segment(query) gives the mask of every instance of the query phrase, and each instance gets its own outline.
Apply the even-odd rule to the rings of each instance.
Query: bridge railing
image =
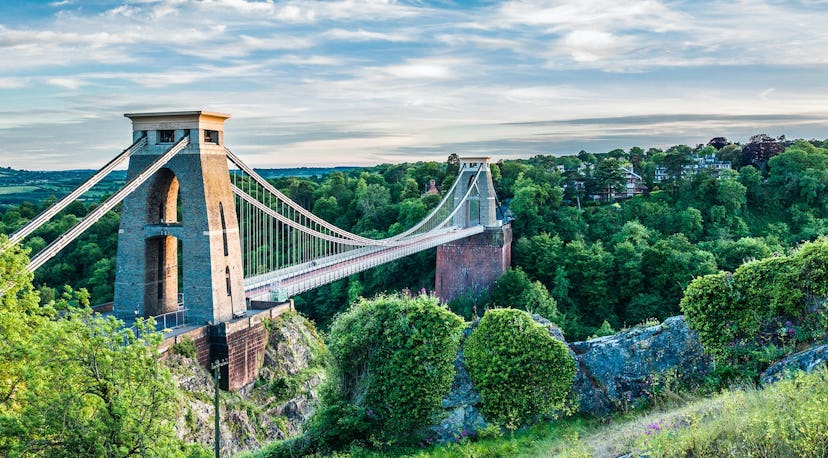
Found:
[[[153,317],[155,320],[155,326],[157,331],[172,330],[184,327],[189,324],[188,315],[189,317],[189,309],[182,307],[177,310]]]

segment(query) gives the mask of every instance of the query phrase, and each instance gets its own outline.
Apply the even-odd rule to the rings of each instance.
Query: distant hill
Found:
[[[18,170],[7,168],[0,168],[0,205],[18,204],[27,201],[34,203],[38,203],[46,199],[62,197],[80,184],[95,172],[94,170],[38,171]],[[97,202],[103,197],[116,191],[126,181],[126,171],[114,171],[92,189],[80,198],[85,202]]]
[[[25,201],[37,203],[50,198],[59,198],[67,194],[94,173],[95,170],[88,169],[57,171],[38,171],[18,170],[7,167],[0,167],[0,206],[16,205]],[[315,176],[320,177],[335,171],[345,172],[359,167],[303,167],[293,168],[255,169],[264,178],[300,177],[305,178]],[[99,201],[104,197],[117,191],[126,181],[126,170],[115,170],[79,199],[86,203]]]
[[[340,166],[336,167],[311,167],[289,168],[259,169],[254,170],[266,179],[271,178],[298,177],[306,178],[314,176],[320,177],[336,171],[345,172],[359,168],[361,167],[349,166]]]

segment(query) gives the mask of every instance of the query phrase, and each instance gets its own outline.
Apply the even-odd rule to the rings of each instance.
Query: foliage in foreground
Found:
[[[514,309],[493,309],[486,312],[466,342],[464,349],[465,363],[472,380],[481,397],[481,408],[487,419],[512,430],[550,414],[556,409],[561,409],[572,384],[576,370],[574,360],[564,343],[552,337],[547,329],[534,321],[528,313]]]
[[[18,248],[6,246],[6,238],[0,237],[0,280],[2,287],[0,294],[0,455],[57,457],[80,456],[96,457],[165,456],[184,456],[187,448],[177,440],[173,431],[173,420],[176,414],[175,391],[169,372],[156,358],[160,335],[139,323],[137,335],[114,319],[94,315],[88,307],[88,296],[83,290],[76,293],[69,289],[56,304],[40,307],[38,295],[31,284],[32,274],[25,269],[27,258]]]
[[[332,365],[327,385],[322,393],[320,407],[308,426],[304,436],[271,450],[269,456],[290,456],[295,453],[343,449],[353,443],[381,447],[385,445],[411,442],[422,428],[428,425],[439,408],[441,400],[449,390],[454,376],[453,363],[457,352],[464,323],[460,318],[440,305],[436,297],[422,295],[417,297],[397,296],[379,296],[372,300],[362,300],[337,317],[332,326],[329,339]]]
[[[427,449],[397,448],[379,452],[357,447],[336,455],[340,457],[385,457],[454,458],[485,457],[494,458],[533,457],[581,458],[628,455],[635,457],[680,457],[715,458],[725,456],[759,456],[771,458],[799,457],[803,458],[822,457],[828,452],[828,372],[824,371],[811,374],[801,374],[790,380],[782,381],[761,390],[752,388],[734,389],[709,398],[692,401],[684,405],[671,405],[669,409],[650,412],[633,412],[609,422],[573,417],[553,422],[543,422],[511,434],[481,437],[476,441],[464,440]]]
[[[718,397],[720,407],[708,411],[694,412],[667,422],[656,422],[649,424],[639,442],[640,456],[657,457],[708,457],[733,456],[790,457],[824,457],[828,452],[828,372],[822,371],[779,382],[760,391],[750,389],[724,393]]]
[[[753,378],[771,362],[822,335],[828,330],[828,311],[825,306],[828,265],[828,241],[821,240],[806,244],[790,256],[779,256],[747,263],[736,269],[735,273],[718,273],[697,278],[688,287],[680,304],[690,326],[697,331],[706,351],[722,366],[734,368]]]

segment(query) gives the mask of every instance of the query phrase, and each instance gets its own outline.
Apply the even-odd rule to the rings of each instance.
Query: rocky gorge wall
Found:
[[[243,451],[255,450],[270,442],[299,434],[302,425],[312,414],[318,401],[317,390],[325,379],[324,363],[327,353],[324,343],[312,324],[298,314],[287,313],[265,323],[267,336],[262,365],[255,383],[249,384],[234,392],[220,392],[222,456],[232,456]],[[196,355],[186,356],[173,351],[165,360],[181,390],[180,412],[176,428],[177,435],[188,442],[200,443],[212,449],[214,437],[213,401],[214,387],[213,375],[200,364]]]

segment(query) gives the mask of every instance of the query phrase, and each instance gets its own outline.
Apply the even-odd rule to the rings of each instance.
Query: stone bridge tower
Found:
[[[225,322],[246,311],[238,225],[225,152],[223,126],[229,115],[200,111],[178,112],[125,114],[133,123],[133,141],[147,136],[146,146],[131,155],[128,171],[128,180],[137,175],[184,137],[189,137],[189,145],[178,153],[151,178],[124,200],[119,233],[114,304],[115,315],[127,321],[137,316],[147,317],[177,311],[181,299],[188,310],[189,322],[196,325]]]
[[[476,296],[489,289],[494,283],[510,266],[512,233],[510,225],[497,219],[497,202],[491,174],[489,157],[477,157],[475,158],[461,158],[458,186],[455,195],[455,202],[459,202],[470,187],[476,186],[478,192],[473,192],[464,206],[454,217],[454,224],[462,228],[479,225],[485,226],[483,233],[437,246],[437,254],[435,280],[435,291],[442,300],[448,302],[465,295]],[[473,180],[482,166],[481,173],[476,182]]]

